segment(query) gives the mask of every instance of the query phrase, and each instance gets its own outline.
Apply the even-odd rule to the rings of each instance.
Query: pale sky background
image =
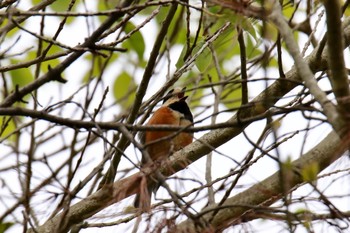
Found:
[[[42,105],[47,106],[46,100],[52,104],[69,96],[81,85],[81,78],[88,67],[80,58],[64,72],[64,76],[69,82],[63,85],[56,82],[48,83],[41,88],[47,93],[47,98],[40,99]],[[268,158],[263,158],[249,169],[247,174],[241,178],[237,186],[255,183],[274,173],[279,166],[274,161]],[[87,35],[85,18],[80,17],[76,22],[63,30],[58,40],[72,46],[82,42]],[[239,161],[253,148],[243,136],[240,135],[217,149],[219,151]],[[304,134],[300,133],[297,137],[292,138],[281,147],[279,152],[283,161],[289,156],[294,160],[301,155],[300,147]],[[348,178],[340,179],[329,187],[329,182],[323,182],[330,178],[324,178],[317,183],[320,190],[325,189],[327,194],[341,195],[350,193]],[[307,123],[299,113],[289,114],[281,123],[281,127],[277,130],[279,135],[295,131],[296,127],[306,127]],[[96,214],[91,222],[97,222],[101,216],[102,221],[106,221],[105,216],[111,216],[111,221],[117,221],[120,217],[115,215],[127,206],[132,204],[134,196],[131,197]],[[257,220],[245,224],[248,229],[252,228],[250,232],[284,232],[281,224],[268,221]],[[206,156],[175,175],[181,177],[195,177],[204,182],[204,172]],[[232,167],[233,163],[221,155],[213,154],[213,179],[225,175]],[[311,132],[308,137],[304,152],[311,148],[325,136],[331,130],[328,125],[324,124]],[[83,233],[88,232],[131,232],[134,221],[130,223],[101,229],[95,228],[82,230]],[[145,56],[148,56],[154,40],[155,33],[149,33],[156,30],[155,25],[149,23],[141,31],[146,42],[146,49]],[[145,100],[162,86],[167,70],[165,69],[160,71],[150,84]],[[245,131],[252,141],[256,141],[265,125],[265,121],[260,121],[250,125]],[[105,78],[105,82],[111,85],[118,72],[128,64],[126,59],[124,64],[120,63],[108,69]],[[249,86],[251,100],[265,88],[265,83],[259,83],[253,82]],[[347,157],[343,157],[332,165],[332,170],[348,167],[349,161]],[[343,210],[349,210],[350,200],[339,198],[333,202],[339,208]],[[57,30],[57,21],[47,16],[47,21],[52,20],[51,26],[45,28],[45,34],[50,35]],[[169,182],[173,188],[181,193],[194,187],[185,182],[184,188],[179,188],[179,183]],[[309,185],[305,185],[297,190],[293,195],[303,195],[312,191]],[[182,48],[172,51],[173,56],[171,70],[175,72],[175,64]],[[221,113],[218,118],[217,122],[223,122],[232,116],[232,113]],[[34,26],[39,24],[40,17],[35,17],[24,24],[28,28],[29,24]],[[125,152],[135,161],[136,161],[135,149],[131,147]],[[103,120],[108,121],[113,120],[113,117],[119,113],[117,106],[112,113]],[[20,43],[27,47],[33,40],[29,38],[22,37]],[[133,167],[127,160],[123,159],[119,168]],[[274,70],[268,70],[268,76],[278,78],[278,73]],[[103,154],[103,143],[94,146],[102,151],[96,157],[101,158]],[[86,175],[94,167],[95,163],[91,163],[86,166]],[[20,227],[12,227],[8,232],[22,232]],[[141,80],[142,70],[135,73],[137,81]],[[264,74],[257,72],[250,78],[261,78]],[[239,232],[242,228],[236,227],[225,232]],[[319,25],[317,33],[324,33],[325,27]],[[270,135],[264,144],[267,145],[274,142]],[[295,209],[306,208],[303,204],[291,206]],[[45,176],[45,171],[35,170],[39,176]],[[134,17],[133,22],[137,23],[141,22],[142,18]],[[21,1],[22,9],[28,8],[25,1]],[[161,188],[158,192],[157,196],[164,194],[165,190]],[[243,190],[235,188],[230,196]],[[209,125],[209,119],[197,125]],[[323,224],[315,232],[327,229]],[[201,202],[197,204],[198,211],[205,202]],[[195,138],[199,138],[203,133],[195,133]],[[91,157],[96,156],[96,152],[90,150]],[[94,5],[95,1],[86,1],[87,4]],[[328,84],[324,82],[322,88],[327,88]],[[11,161],[6,160],[0,168]],[[10,42],[5,42],[1,48],[2,49]],[[101,99],[96,98],[96,107]],[[0,178],[9,181],[9,176]],[[218,193],[218,197],[224,195],[222,191]],[[143,232],[143,224],[138,232]],[[305,232],[303,228],[295,232]],[[284,67],[286,72],[291,67]],[[39,95],[44,96],[42,89]],[[286,60],[289,56],[284,53]],[[67,117],[72,113],[66,112]],[[201,192],[202,197],[207,193]],[[4,147],[0,145],[0,152]],[[0,213],[4,212],[0,206]],[[203,99],[203,102],[212,101]],[[297,94],[297,89],[292,92]],[[294,64],[290,60],[289,65]],[[346,64],[349,68],[349,60]],[[80,173],[81,178],[85,175]],[[43,211],[46,205],[43,204]],[[309,206],[311,209],[316,206]],[[107,100],[107,104],[112,102]],[[221,111],[224,106],[220,106]],[[50,151],[49,144],[47,150]],[[347,49],[347,58],[349,54]],[[212,110],[209,110],[208,116]]]

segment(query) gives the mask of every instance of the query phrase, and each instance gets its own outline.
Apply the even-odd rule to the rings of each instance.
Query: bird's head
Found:
[[[177,87],[168,92],[166,96],[164,97],[163,104],[167,106],[173,103],[180,101],[185,101],[188,97],[189,96],[185,96],[185,93],[186,87],[183,88]]]

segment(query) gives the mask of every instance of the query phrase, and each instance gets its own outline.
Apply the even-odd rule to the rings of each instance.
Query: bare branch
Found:
[[[60,74],[85,52],[83,51],[74,51],[71,55],[58,65],[54,68],[51,69],[45,74],[28,85],[16,91],[8,96],[0,103],[0,107],[6,107],[10,106],[17,101],[19,101],[26,95],[37,89],[48,82],[56,80],[61,80]],[[114,13],[97,29],[95,31],[83,44],[78,46],[79,47],[88,48],[93,46],[102,33],[115,23],[118,18],[122,17],[125,13]],[[128,7],[133,1],[131,0],[125,0],[123,7]]]
[[[328,61],[330,70],[329,72],[329,76],[333,89],[335,95],[339,106],[340,112],[345,118],[349,118],[350,112],[350,94],[348,74],[345,65],[344,57],[343,53],[344,47],[344,41],[342,25],[341,18],[341,8],[339,0],[325,0],[323,2],[326,10],[327,22],[327,37],[328,53],[329,59]]]
[[[78,223],[91,216],[108,206],[121,200],[137,192],[140,187],[138,185],[144,175],[148,175],[152,173],[152,169],[145,169],[144,174],[137,173],[127,178],[120,180],[109,186],[108,185],[74,205],[70,209],[66,216],[64,221],[66,224],[64,229],[67,229],[74,224]],[[242,123],[240,127],[227,128],[218,130],[214,130],[208,133],[182,150],[177,152],[170,158],[169,163],[165,163],[158,169],[164,176],[168,176],[186,167],[190,164],[207,154],[213,149],[225,143],[242,132],[248,126]],[[332,132],[314,148],[293,163],[294,167],[297,171],[310,161],[318,161],[321,171],[343,154],[348,146],[349,142],[339,140],[336,134]],[[280,185],[281,187],[279,172],[266,179],[262,184],[257,184],[246,191],[228,200],[229,206],[235,205],[242,206],[242,203],[249,206],[253,204],[262,204],[267,205],[271,204],[279,198],[281,194]],[[255,103],[265,103],[264,107],[269,108],[268,104],[272,104],[298,84],[292,83],[287,84],[284,79],[280,79],[264,91],[251,102]],[[210,224],[219,228],[223,228],[227,226],[226,224],[234,222],[242,214],[247,213],[247,208],[237,208],[237,211],[232,211],[232,208],[220,208],[218,213]],[[326,56],[324,51],[321,61],[316,57],[317,49],[308,57],[307,61],[314,72],[324,68]],[[35,230],[39,232],[51,232],[57,225],[60,221],[62,216],[57,215]],[[241,114],[245,117],[252,116],[261,112],[261,106],[257,107],[253,103],[252,107],[245,109]],[[192,220],[187,220],[179,226],[179,230],[195,230]],[[296,80],[300,78],[295,67],[285,74],[287,79]],[[292,171],[293,178],[290,188],[303,182],[299,173]],[[206,218],[211,217],[211,211],[216,210],[216,206],[209,206],[204,213],[203,211],[204,227]],[[236,115],[227,121],[228,123],[241,122]],[[264,195],[255,195],[263,189],[272,193],[264,192]],[[267,102],[260,102],[272,96],[274,98]],[[170,165],[173,169],[168,169]],[[350,33],[349,29],[346,33]]]
[[[197,226],[189,219],[176,226],[176,232],[201,232],[207,229],[223,230],[230,225],[239,223],[245,216],[254,213],[254,209],[249,207],[254,206],[262,207],[270,205],[280,198],[282,194],[283,184],[280,174],[280,170],[269,177],[246,190],[228,199],[222,206],[214,205],[208,207],[202,210],[198,217],[200,216],[206,228],[202,228],[197,225]],[[347,149],[349,142],[341,141],[335,132],[331,132],[316,146],[300,158],[293,162],[291,170],[288,179],[292,191],[294,186],[304,183],[304,181],[300,175],[300,172],[305,165],[312,163],[312,161],[318,161],[320,168],[320,172],[335,160],[342,156]],[[219,210],[210,223],[206,221],[212,217],[212,213],[217,210]]]
[[[281,7],[278,1],[275,1],[272,11],[268,18],[272,22],[275,24],[284,39],[287,47],[295,62],[296,68],[300,77],[305,83],[306,86],[314,97],[319,103],[322,107],[325,114],[330,124],[332,125],[336,132],[339,132],[343,137],[343,131],[346,124],[337,110],[334,104],[328,99],[326,94],[320,89],[316,80],[308,64],[304,61],[302,57],[298,46],[293,37],[292,31],[285,20],[281,12]]]

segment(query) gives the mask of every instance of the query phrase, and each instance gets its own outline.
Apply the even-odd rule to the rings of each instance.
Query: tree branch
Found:
[[[300,80],[297,70],[294,66],[290,71],[287,72],[285,78],[279,79],[270,86],[253,100],[240,114],[240,118],[235,115],[225,123],[233,123],[239,125],[236,127],[231,127],[223,129],[213,130],[180,151],[176,152],[170,159],[158,169],[165,176],[169,176],[187,166],[205,155],[219,146],[230,140],[242,132],[248,124],[240,124],[242,119],[260,114],[272,106],[284,95],[298,85],[297,82],[288,82],[285,80]],[[92,216],[101,210],[137,192],[139,188],[139,184],[142,178],[152,173],[152,169],[146,169],[141,173],[137,173],[127,178],[117,181],[112,185],[108,185],[77,203],[71,206],[64,219],[65,226],[64,230],[68,230],[72,225],[80,222]],[[346,149],[345,147],[348,142],[341,142],[333,131],[320,143],[312,150],[308,152],[305,156],[294,162],[295,168],[302,168],[301,164],[306,164],[311,161],[319,161],[320,171],[342,155]],[[274,197],[265,193],[253,200],[252,195],[256,196],[257,190],[261,191],[262,187],[266,190],[275,193],[280,187],[280,177],[276,178],[276,174],[264,180],[263,186],[257,184],[250,189],[232,198],[228,199],[230,206],[237,204],[238,201],[254,201],[247,204],[251,205],[255,203],[268,205],[277,200],[278,196]],[[238,212],[228,208],[219,211],[212,224],[219,227],[225,227],[227,223],[231,222],[240,215],[246,212],[247,208],[239,208]],[[321,57],[318,57],[318,48],[316,48],[306,60],[309,66],[313,72],[318,72],[326,68],[326,50],[324,50]],[[53,232],[61,222],[62,215],[60,214],[45,222],[35,230],[40,233],[47,232]],[[190,219],[178,226],[182,229],[193,229],[194,225]],[[297,184],[302,182],[298,174],[293,173],[294,180],[292,184]],[[344,35],[350,36],[350,28],[348,25],[344,30]],[[210,206],[205,210],[210,212],[217,207]],[[229,213],[229,217],[225,217],[224,213]],[[347,40],[347,47],[350,42]],[[168,169],[170,165],[173,169]],[[205,220],[208,215],[204,215]],[[238,205],[242,206],[241,202]],[[209,212],[202,212],[206,214]]]
[[[45,74],[31,83],[24,87],[16,91],[8,96],[0,103],[0,107],[9,107],[17,101],[22,100],[24,96],[28,94],[37,89],[48,82],[61,79],[60,74],[86,51],[81,50],[81,51],[78,50],[74,52],[57,66],[51,69]],[[122,17],[125,13],[115,13],[110,15],[108,19],[97,28],[91,36],[85,40],[85,42],[76,47],[88,48],[93,46],[95,42],[99,39],[101,34],[110,27],[116,22],[118,18]],[[126,0],[121,7],[126,7],[132,4],[133,0]]]
[[[47,1],[42,1],[38,4],[29,9],[28,11],[37,11],[41,10],[45,8],[57,0],[45,0]],[[0,33],[0,35],[4,35],[16,27],[16,24],[12,21],[13,22],[9,22],[5,27],[1,28]],[[28,18],[31,16],[29,15],[25,15],[18,18],[17,17],[16,23],[19,24],[23,22]],[[9,15],[9,17],[12,17],[12,15]]]
[[[202,225],[206,225],[206,229],[215,229],[215,231],[220,231],[233,224],[238,224],[245,215],[255,213],[251,206],[255,206],[262,207],[270,205],[282,197],[283,181],[286,179],[280,176],[280,171],[278,171],[264,180],[256,184],[250,188],[226,200],[221,207],[216,204],[203,209],[198,215],[203,223]],[[308,152],[292,163],[290,172],[288,175],[289,186],[291,191],[297,185],[305,183],[300,174],[300,171],[306,166],[316,161],[318,162],[320,172],[341,156],[347,150],[349,142],[341,141],[336,133],[332,131],[317,145]],[[201,228],[195,225],[192,220],[189,219],[177,225],[176,232],[184,232],[188,233],[195,232],[201,232],[205,231],[205,228]],[[218,210],[218,212],[209,224],[208,220],[212,218],[212,213]]]
[[[345,120],[343,118],[339,113],[335,105],[328,99],[326,94],[319,88],[317,81],[314,76],[308,64],[304,61],[302,57],[298,46],[294,39],[292,31],[288,24],[285,20],[282,14],[281,9],[280,3],[277,1],[275,1],[272,11],[268,18],[278,29],[282,36],[289,51],[295,62],[295,66],[300,77],[304,81],[305,85],[310,91],[313,96],[322,107],[324,113],[327,117],[328,121],[340,136],[344,136],[344,133],[348,131],[343,128],[347,125]]]
[[[349,117],[350,113],[350,97],[349,82],[343,54],[344,46],[344,40],[341,19],[341,8],[339,0],[325,0],[323,2],[326,10],[327,22],[327,38],[328,52],[329,60],[328,58],[330,72],[328,73],[331,84],[339,106],[340,114]]]

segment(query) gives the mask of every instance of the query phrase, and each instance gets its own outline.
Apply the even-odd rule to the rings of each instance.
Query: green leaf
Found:
[[[231,26],[226,30],[214,41],[213,45],[216,52],[220,57],[219,60],[230,60],[234,55],[240,56],[240,49],[237,38],[237,30],[233,27]]]
[[[101,73],[101,62],[102,58],[99,57],[91,54],[87,54],[84,58],[87,62],[88,60],[89,66],[88,64],[89,69],[88,69],[83,77],[82,81],[83,83],[87,83],[92,79],[99,76],[98,75]]]
[[[35,5],[39,4],[41,1],[42,0],[32,0],[32,4]]]
[[[280,119],[277,119],[271,122],[270,125],[271,123],[271,128],[275,131],[277,131],[280,127],[281,129],[282,123],[282,119],[278,118]]]
[[[120,0],[105,0],[101,1],[96,1],[98,2],[97,9],[98,7],[98,11],[102,11],[114,9],[120,2]]]
[[[180,69],[184,64],[185,63],[184,58],[186,54],[187,50],[187,46],[185,45],[184,45],[180,55],[175,65],[177,69]]]
[[[102,1],[96,1],[97,3],[97,11],[99,12],[114,9],[119,5],[120,1],[121,0],[104,0]],[[102,21],[106,20],[107,16],[103,15],[104,16],[98,16],[98,20],[101,22],[104,22]]]
[[[58,0],[54,2],[49,6],[53,11],[58,12],[67,12],[69,8],[69,6],[72,1],[70,0]],[[68,17],[66,20],[65,24],[70,24],[77,18],[75,17]],[[71,12],[75,10],[77,6],[77,4],[76,2],[70,10]],[[63,19],[65,17],[61,16],[59,18]],[[39,2],[41,2],[40,0]]]
[[[312,214],[312,212],[308,209],[303,208],[299,208],[295,210],[294,213],[298,215],[305,214]]]
[[[135,97],[135,91],[137,86],[133,78],[126,72],[122,72],[116,79],[113,86],[113,94],[115,98],[120,104],[123,109],[127,109],[133,104]]]
[[[17,87],[15,86],[22,87],[28,84],[34,80],[34,78],[29,68],[19,68],[21,69],[17,69],[9,71],[9,72],[11,79],[13,89]],[[12,59],[10,60],[11,64],[18,64],[20,61],[16,59]]]
[[[292,158],[289,156],[288,156],[285,161],[282,162],[282,169],[290,170],[294,169],[293,168]]]
[[[211,80],[207,79],[205,80],[209,80],[204,84],[200,84],[203,85],[209,84],[213,83],[218,82],[220,81],[218,71],[216,67],[215,66],[211,66],[206,72],[207,76],[211,78]],[[220,68],[222,69],[221,71],[224,76],[225,74],[225,70],[221,68],[223,67],[221,66]]]
[[[276,67],[277,69],[278,65],[278,62],[276,58],[274,57],[270,57],[269,60],[268,66],[271,67]]]
[[[111,57],[107,58],[104,58],[100,56],[91,54],[87,54],[84,58],[88,63],[90,65],[86,66],[90,68],[88,69],[83,77],[82,82],[85,83],[89,82],[91,78],[99,77],[103,71],[103,69],[106,69],[107,67],[106,63],[105,65],[106,59],[108,59],[108,64],[110,64],[118,58],[119,54],[120,53],[112,53]]]
[[[130,36],[131,37],[124,42],[123,43],[123,47],[127,48],[129,50],[134,50],[137,54],[140,62],[141,60],[142,62],[145,49],[145,43],[142,35],[140,31],[139,30],[135,32]],[[136,26],[129,21],[126,25],[124,29],[125,33],[127,34],[133,31],[136,27]]]
[[[294,13],[295,15],[295,6],[294,8],[293,4],[287,4],[283,7],[282,11],[283,9],[283,16],[284,14],[285,18],[290,19],[293,15]]]
[[[205,72],[208,68],[212,62],[212,57],[210,49],[207,46],[199,55],[195,61],[195,64],[199,71],[201,72]],[[202,41],[197,44],[193,50],[192,54],[195,54],[204,46],[205,42],[206,41]]]
[[[314,213],[308,209],[304,208],[298,208],[294,213],[297,217],[298,219],[302,220],[302,222],[305,228],[310,229],[311,229],[312,226],[311,221],[312,223],[312,218],[314,215]],[[309,231],[307,232],[311,232],[313,231]]]
[[[21,36],[19,35],[21,34],[17,33],[22,31],[17,27],[12,28],[10,31],[9,30],[6,34],[6,36],[7,40],[12,37],[16,36],[17,37]],[[10,24],[8,23],[12,21],[7,18],[3,18],[1,21],[1,22],[0,26],[3,27],[5,27],[3,26]],[[25,20],[24,25],[26,22]],[[4,34],[3,36],[5,36]]]
[[[217,17],[216,13],[217,14],[218,14],[222,11],[222,7],[217,5],[212,5],[214,6],[207,6],[207,8],[208,12],[209,12]]]
[[[240,84],[233,84],[235,85],[226,86],[222,94],[223,102],[226,108],[230,109],[234,109],[240,107],[241,105],[242,93],[242,89]]]
[[[71,1],[72,0],[59,0],[57,1],[56,1],[51,4],[50,3],[50,8],[55,11],[58,12],[63,12],[67,10]]]
[[[350,16],[350,7],[347,7],[344,12],[344,15],[348,17]]]
[[[256,29],[249,19],[246,19],[245,17],[245,19],[240,26],[242,27],[242,29],[248,33],[255,39],[257,39]]]
[[[209,79],[205,78],[198,78],[198,72],[192,70],[190,71],[185,73],[177,83],[179,86],[186,87],[188,91],[189,90],[194,90],[187,93],[191,96],[190,102],[188,102],[191,107],[195,107],[199,106],[204,95],[203,96],[204,89],[200,88],[199,90],[197,86],[202,86],[208,84],[209,84]]]
[[[262,33],[263,38],[264,38],[271,41],[276,41],[277,39],[278,31],[276,27],[272,24],[268,22],[266,22],[264,27],[264,31]]]
[[[61,63],[60,62],[59,58],[55,58],[57,59],[54,59],[42,62],[40,68],[42,72],[48,72],[48,68],[49,66],[53,68],[54,67]],[[46,55],[46,56],[50,56],[61,52],[64,50],[60,47],[55,45],[52,45]],[[32,60],[36,58],[37,58],[37,51],[35,50],[33,50],[28,53],[27,54],[26,60]],[[43,51],[47,49],[49,45],[50,44],[44,41],[43,40],[42,48],[43,46]]]
[[[2,139],[8,136],[13,133],[16,129],[17,128],[13,118],[12,117],[10,118],[6,116],[0,116],[0,138]],[[13,134],[7,139],[14,142],[16,140],[17,136],[18,135]]]
[[[1,222],[0,225],[0,233],[6,233],[4,232],[10,228],[10,227],[14,225],[14,223],[12,222]]]
[[[308,182],[312,182],[317,179],[317,176],[319,172],[319,164],[317,162],[313,162],[309,164],[307,164],[302,168],[301,173],[304,181]]]
[[[257,37],[256,33],[256,29],[253,24],[252,22],[253,22],[252,20],[240,14],[237,14],[233,12],[230,10],[229,11],[225,10],[224,12],[224,16],[222,17],[225,21],[228,19],[234,27],[234,28],[239,27],[245,31],[245,32],[249,33],[252,37],[256,39]]]
[[[248,35],[249,36],[245,37],[246,53],[248,58],[253,58],[262,54],[258,47],[257,43],[256,42],[252,37]]]
[[[184,16],[185,8],[182,6],[178,6],[178,7],[173,18],[173,19],[168,27],[167,34],[167,39],[169,39],[168,43],[172,43],[170,45],[171,46],[174,44],[178,44],[182,46],[187,43],[186,42],[187,34],[187,29],[184,25]],[[156,17],[156,20],[159,25],[160,26],[164,21],[169,11],[170,6],[162,6],[159,12]],[[169,45],[170,44],[167,45],[166,43],[162,43],[162,46],[160,50],[162,52],[166,50]]]
[[[212,63],[212,57],[210,49],[207,46],[198,56],[195,61],[195,64],[199,71],[203,73],[207,70]],[[177,61],[176,66],[177,69],[181,68],[184,64],[184,58],[186,54],[188,49],[186,45],[185,45]],[[205,43],[205,41],[200,41],[202,42],[198,42],[196,46],[194,48],[191,55],[193,55],[197,53],[203,46]]]

